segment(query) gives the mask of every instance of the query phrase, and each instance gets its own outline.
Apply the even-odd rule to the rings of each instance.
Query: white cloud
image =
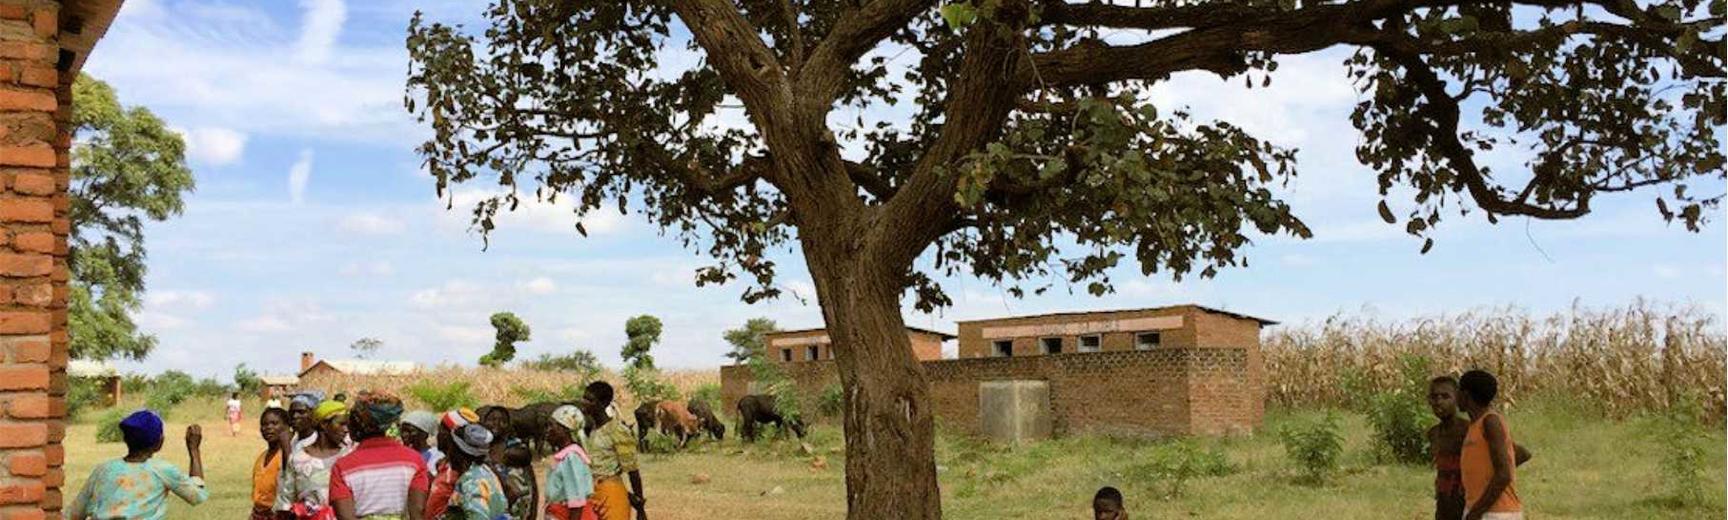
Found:
[[[199,310],[208,308],[215,302],[216,296],[211,292],[199,290],[155,290],[147,293],[145,297],[145,304],[152,308],[174,308]]]
[[[472,303],[476,303],[486,295],[481,286],[464,280],[449,280],[439,287],[419,290],[411,295],[410,302],[413,306],[424,309],[434,309]]]
[[[305,11],[301,33],[298,40],[295,44],[296,58],[303,62],[316,64],[325,62],[336,44],[339,35],[347,16],[346,5],[343,0],[301,0],[301,6]]]
[[[531,195],[525,195],[516,209],[501,208],[493,220],[495,226],[494,233],[527,230],[544,233],[563,233],[571,235],[578,235],[574,226],[579,221],[575,213],[576,207],[569,196],[559,197],[554,203],[536,199]],[[473,208],[482,201],[502,194],[502,191],[479,188],[453,189],[448,201],[441,201],[435,206],[440,219],[447,226],[465,229],[470,227]],[[627,227],[628,221],[615,207],[602,205],[580,219],[589,236],[613,234]]]
[[[1682,277],[1682,270],[1674,265],[1666,264],[1657,264],[1652,267],[1653,272],[1658,278],[1667,279],[1676,279]]]
[[[443,325],[437,327],[436,331],[438,338],[449,342],[461,344],[490,343],[493,339],[494,334],[491,329],[483,327]]]
[[[313,152],[310,148],[301,151],[299,158],[291,167],[288,174],[288,187],[291,202],[295,204],[303,203],[306,189],[310,179],[313,157]]]
[[[340,274],[344,276],[354,277],[363,276],[392,276],[395,272],[394,266],[390,262],[382,260],[368,262],[354,261],[344,265],[340,270]]]
[[[268,315],[264,315],[241,321],[235,327],[244,332],[262,333],[281,332],[292,330],[292,327],[281,316]]]
[[[361,212],[348,215],[338,223],[338,228],[343,231],[356,234],[369,235],[388,235],[401,233],[406,229],[406,225],[402,220],[386,216],[380,213],[368,212]]]
[[[187,154],[195,161],[214,166],[222,166],[235,163],[242,157],[248,137],[246,134],[232,129],[220,127],[200,127],[179,131],[187,143]]]
[[[236,329],[243,332],[258,333],[272,333],[313,330],[321,328],[336,318],[313,302],[305,300],[272,300],[265,303],[263,311],[257,316],[239,321],[235,325]]]
[[[531,294],[538,295],[544,295],[554,293],[557,289],[557,285],[553,280],[547,277],[537,277],[533,279],[525,281],[520,284],[521,289]]]
[[[184,328],[187,320],[170,314],[146,310],[137,313],[134,317],[135,322],[140,328],[152,331],[175,330]]]

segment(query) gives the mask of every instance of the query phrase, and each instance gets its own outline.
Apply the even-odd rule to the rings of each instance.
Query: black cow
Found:
[[[701,428],[717,441],[724,440],[726,429],[725,425],[708,405],[706,401],[692,399],[687,404],[689,411],[699,419]]]
[[[736,406],[740,423],[739,432],[746,443],[755,441],[757,424],[764,423],[770,423],[784,430],[788,428],[800,439],[805,435],[805,427],[801,420],[784,418],[777,412],[775,397],[770,395],[748,395],[741,399]]]
[[[638,446],[641,451],[647,452],[649,446],[646,440],[648,434],[655,429],[656,424],[655,415],[655,409],[660,401],[647,401],[638,406],[633,413],[636,420],[638,442]]]

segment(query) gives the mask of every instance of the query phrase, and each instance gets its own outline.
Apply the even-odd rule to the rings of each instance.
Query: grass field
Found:
[[[1374,464],[1369,454],[1368,431],[1361,417],[1346,413],[1347,448],[1343,470],[1328,484],[1317,487],[1298,484],[1275,435],[1200,440],[1201,447],[1223,451],[1234,469],[1229,475],[1191,480],[1180,497],[1166,497],[1171,483],[1133,477],[1133,468],[1145,462],[1157,442],[1086,437],[1066,438],[1011,450],[945,433],[938,442],[939,471],[948,519],[1086,518],[1091,493],[1102,484],[1122,487],[1137,518],[1268,519],[1320,515],[1334,519],[1430,519],[1432,473],[1424,467]],[[1681,505],[1666,499],[1658,464],[1662,451],[1657,420],[1640,418],[1608,422],[1549,401],[1528,404],[1507,414],[1515,437],[1537,454],[1518,474],[1518,490],[1533,517],[1546,519],[1723,518],[1725,439],[1719,427],[1700,427],[1705,502]],[[767,519],[843,518],[844,484],[840,434],[832,427],[817,427],[808,441],[827,466],[817,470],[790,440],[745,447],[733,440],[699,445],[681,454],[647,456],[644,465],[650,516],[657,520],[737,516]],[[172,431],[183,430],[187,420],[199,422],[206,430],[205,450],[211,501],[194,509],[176,503],[170,518],[243,518],[248,510],[249,465],[262,445],[253,432],[229,438],[215,402],[195,401],[182,406],[170,420]],[[67,494],[75,493],[93,464],[123,454],[123,445],[94,443],[94,425],[82,422],[67,429]],[[1271,432],[1300,413],[1273,411],[1263,431]],[[162,456],[177,464],[185,464],[184,450],[176,437]],[[691,483],[697,473],[710,476],[708,484]]]

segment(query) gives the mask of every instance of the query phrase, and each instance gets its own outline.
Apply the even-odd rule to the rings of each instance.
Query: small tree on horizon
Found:
[[[382,340],[372,337],[363,337],[351,343],[350,349],[354,351],[356,356],[361,359],[371,359],[382,347],[384,343]]]
[[[531,334],[530,327],[512,312],[497,312],[492,315],[489,320],[495,331],[495,343],[492,350],[480,358],[479,363],[484,366],[495,368],[500,367],[514,359],[516,352],[516,343],[530,340]]]
[[[496,182],[498,195],[475,205],[472,224],[483,233],[524,198],[573,202],[575,230],[586,234],[581,218],[605,206],[634,211],[715,261],[697,272],[698,286],[745,279],[747,303],[777,296],[775,251],[797,250],[815,286],[845,395],[846,489],[849,518],[931,519],[941,517],[929,385],[903,330],[902,300],[925,312],[952,304],[938,278],[965,275],[998,283],[1017,296],[1064,280],[1097,295],[1112,293],[1111,270],[1132,265],[1142,275],[1209,277],[1245,262],[1239,251],[1254,237],[1312,234],[1273,190],[1296,175],[1295,153],[1226,122],[1195,120],[1185,109],[1155,105],[1148,90],[1180,73],[1273,87],[1279,58],[1342,46],[1356,52],[1344,65],[1360,96],[1353,114],[1357,159],[1378,174],[1381,216],[1432,247],[1429,234],[1443,218],[1478,209],[1488,218],[1574,219],[1588,214],[1598,196],[1648,188],[1660,216],[1696,231],[1722,200],[1724,106],[1723,1],[1388,0],[1151,2],[1051,0],[664,0],[493,0],[476,28],[429,22],[417,14],[408,24],[408,106],[433,134],[418,150],[442,197],[455,182]],[[1504,166],[1494,158],[1506,153],[1527,159]]]
[[[725,356],[736,364],[745,364],[754,356],[758,355],[765,349],[764,336],[778,330],[776,322],[767,318],[760,317],[747,320],[741,328],[726,330],[723,334],[723,339],[732,346],[732,350],[728,351]]]
[[[621,356],[628,367],[653,369],[655,365],[650,350],[659,343],[662,330],[662,322],[657,318],[651,315],[641,315],[628,319],[625,325],[627,342],[621,349]]]

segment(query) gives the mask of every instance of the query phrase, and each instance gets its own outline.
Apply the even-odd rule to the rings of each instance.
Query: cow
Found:
[[[705,431],[716,441],[724,440],[726,430],[726,426],[716,415],[706,401],[695,399],[691,399],[687,406],[690,412],[699,419],[701,428]]]
[[[799,420],[795,418],[783,418],[778,412],[775,405],[775,397],[771,395],[748,395],[741,399],[736,407],[740,424],[739,428],[740,434],[745,442],[754,442],[756,435],[756,428],[758,423],[770,423],[780,427],[782,431],[788,428],[800,439],[805,435],[805,425]]]
[[[636,420],[638,447],[644,452],[648,451],[649,444],[646,441],[647,435],[656,427],[656,423],[655,411],[660,401],[646,401],[641,404],[634,410],[633,414]]]
[[[687,445],[688,441],[700,433],[700,420],[688,410],[685,404],[674,401],[661,401],[655,406],[654,417],[660,428],[662,433],[678,439],[678,447],[682,448]]]

